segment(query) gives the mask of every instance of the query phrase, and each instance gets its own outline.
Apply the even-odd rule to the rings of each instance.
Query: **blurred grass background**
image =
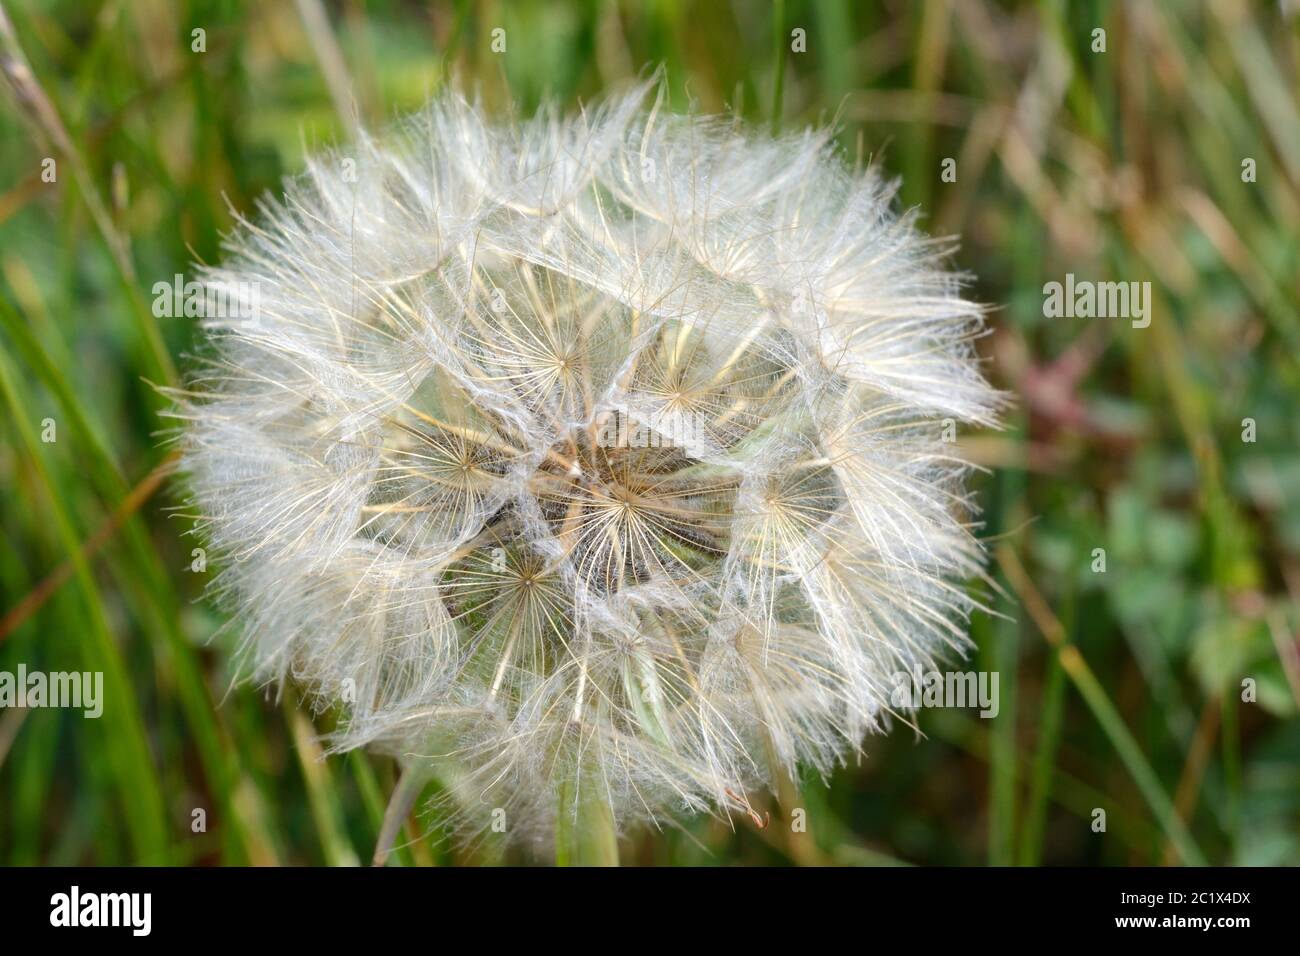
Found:
[[[962,451],[990,471],[977,479],[1004,616],[977,619],[975,666],[1000,672],[1001,715],[981,721],[972,710],[923,710],[918,727],[868,741],[865,761],[756,805],[772,822],[687,820],[679,830],[630,834],[621,847],[627,864],[1025,864],[1300,863],[1300,267],[1300,16],[1291,2],[946,2],[577,0],[468,3],[8,0],[0,54],[9,82],[0,112],[0,632],[0,669],[103,670],[107,707],[97,722],[66,710],[0,710],[0,863],[342,864],[368,859],[395,774],[391,761],[357,753],[320,762],[310,719],[269,692],[232,684],[217,628],[167,487],[158,394],[193,343],[195,319],[153,319],[150,286],[219,256],[220,235],[315,147],[349,135],[349,115],[376,129],[455,79],[497,109],[531,110],[547,96],[573,106],[662,62],[676,108],[734,109],[758,125],[838,124],[846,162],[873,161],[903,178],[902,202],[923,207],[928,230],[962,236],[958,265],[975,276],[973,296],[995,307],[987,371],[1017,402],[1004,432],[962,436]],[[1042,286],[1070,272],[1080,279],[1152,282],[1153,322],[1143,330],[1117,319],[1044,319]],[[423,819],[393,862],[451,865],[525,861],[493,844],[459,849]],[[956,183],[941,179],[943,159],[956,159]],[[1094,572],[1094,548],[1106,549],[1106,573]],[[807,833],[792,832],[796,808],[806,812]],[[496,27],[505,30],[506,52],[490,48]]]

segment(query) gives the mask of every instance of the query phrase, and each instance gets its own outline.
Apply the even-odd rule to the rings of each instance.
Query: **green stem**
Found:
[[[1036,866],[1040,864],[1049,801],[1052,794],[1052,774],[1061,734],[1065,693],[1065,673],[1055,655],[1050,655],[1047,663],[1048,675],[1041,708],[1040,731],[1038,745],[1034,758],[1031,788],[1020,840],[1018,864],[1022,866]]]
[[[773,16],[774,71],[773,102],[771,116],[771,130],[773,137],[780,134],[783,109],[783,84],[786,61],[787,40],[784,31],[784,0],[775,0]]]
[[[431,777],[427,770],[413,764],[404,768],[390,798],[382,823],[372,860],[373,866],[383,866],[392,851],[400,830],[416,801]]]
[[[597,787],[588,780],[567,780],[559,789],[555,844],[556,865],[564,867],[575,866],[593,867],[620,865],[616,831],[610,806]]]
[[[1179,816],[1146,757],[1076,647],[1067,644],[1059,650],[1059,660],[1114,747],[1149,806],[1185,864],[1196,866],[1207,866],[1206,859]]]

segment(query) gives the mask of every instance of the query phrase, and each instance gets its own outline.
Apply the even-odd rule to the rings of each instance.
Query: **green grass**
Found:
[[[867,743],[865,759],[754,804],[773,824],[686,819],[680,828],[627,834],[618,850],[624,864],[1025,864],[1300,863],[1300,152],[1300,19],[1272,3],[936,2],[927,4],[630,2],[330,3],[321,29],[292,2],[75,3],[70,0],[4,0],[13,33],[0,42],[11,61],[20,45],[32,75],[0,99],[0,612],[18,625],[0,640],[0,669],[103,670],[108,704],[100,721],[53,709],[0,710],[0,863],[342,864],[369,861],[397,775],[391,760],[358,753],[322,761],[295,691],[232,686],[227,652],[237,630],[202,596],[210,571],[191,571],[193,540],[168,483],[149,494],[168,461],[156,385],[172,382],[196,343],[194,320],[154,318],[149,287],[220,255],[221,235],[315,147],[350,135],[349,96],[364,126],[379,128],[451,81],[479,91],[490,108],[530,110],[548,96],[574,106],[663,64],[673,108],[736,109],[753,125],[776,130],[835,120],[846,162],[873,162],[902,178],[901,202],[920,206],[928,229],[962,238],[955,264],[973,276],[972,295],[996,308],[982,349],[990,378],[1016,398],[1004,431],[962,436],[961,451],[989,471],[975,481],[992,552],[990,610],[975,621],[973,665],[1000,672],[1000,717],[938,709]],[[1042,285],[1070,273],[1092,280],[1151,281],[1154,303],[1149,329],[1116,320],[1044,319]],[[392,865],[523,863],[527,859],[488,840],[464,848],[426,818],[402,828]],[[571,858],[609,857],[597,831],[571,834]],[[506,29],[507,52],[490,50],[495,27]],[[806,53],[789,47],[794,28],[806,31]],[[191,31],[202,28],[207,51],[191,52]],[[1106,573],[1093,572],[1094,548],[1106,549]],[[940,177],[945,158],[956,159],[957,182]],[[1106,29],[1106,52],[1093,51],[1095,27]]]

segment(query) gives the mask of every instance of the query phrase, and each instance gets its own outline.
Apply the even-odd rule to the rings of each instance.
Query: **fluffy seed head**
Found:
[[[472,822],[504,808],[511,834],[543,838],[583,798],[607,803],[620,823],[678,810],[749,809],[747,792],[802,764],[827,773],[888,717],[895,674],[928,670],[944,647],[961,648],[971,601],[960,582],[980,568],[961,467],[942,440],[945,419],[991,425],[998,400],[980,376],[971,343],[983,319],[939,261],[947,252],[889,209],[894,189],[873,172],[848,170],[823,131],[766,139],[723,119],[668,114],[650,86],[567,119],[550,110],[526,122],[492,123],[458,96],[442,97],[390,136],[322,157],[230,238],[227,262],[202,275],[209,288],[255,290],[256,313],[206,319],[212,348],[179,400],[184,463],[205,534],[225,559],[215,587],[237,608],[251,669],[268,680],[293,678],[344,716],[332,742],[341,749],[370,744],[441,775]]]

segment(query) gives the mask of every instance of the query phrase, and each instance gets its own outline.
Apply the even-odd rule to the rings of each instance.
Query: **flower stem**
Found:
[[[417,798],[431,777],[428,772],[414,765],[409,765],[404,768],[391,796],[381,827],[372,861],[373,866],[383,866],[393,848],[400,830]]]
[[[556,866],[619,866],[619,855],[616,831],[610,805],[603,797],[598,787],[585,780],[564,782],[559,789],[555,846]]]

